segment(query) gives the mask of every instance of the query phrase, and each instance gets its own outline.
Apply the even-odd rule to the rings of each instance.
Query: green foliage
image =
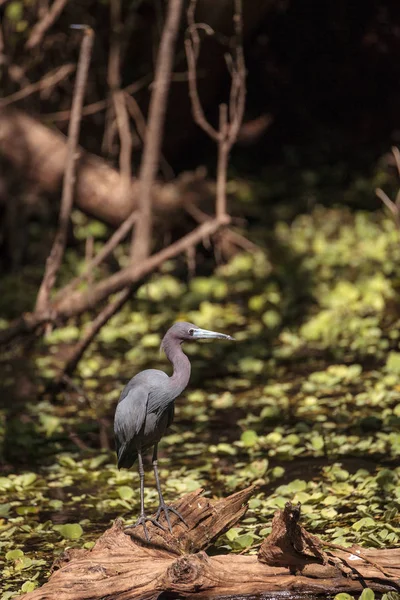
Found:
[[[83,529],[79,523],[73,524],[54,525],[53,529],[58,532],[64,538],[70,540],[76,540],[81,537],[83,533]]]
[[[386,547],[400,544],[400,375],[397,299],[400,270],[400,247],[394,226],[380,215],[316,208],[311,214],[298,216],[291,223],[277,222],[265,252],[238,254],[207,277],[202,274],[186,282],[177,276],[179,263],[170,262],[139,289],[136,297],[106,325],[81,362],[75,379],[82,393],[71,388],[54,398],[43,386],[52,381],[67,345],[80,337],[80,324],[73,321],[53,330],[32,360],[38,389],[23,402],[23,418],[8,408],[0,409],[0,435],[8,464],[14,458],[27,466],[0,476],[0,552],[5,558],[0,568],[7,585],[0,600],[7,600],[7,594],[31,590],[46,578],[52,557],[69,547],[91,547],[99,533],[118,516],[133,524],[139,509],[138,476],[135,469],[117,471],[113,451],[99,451],[99,424],[110,422],[121,388],[135,372],[147,367],[171,369],[158,350],[162,334],[174,319],[187,319],[201,326],[233,333],[237,344],[208,343],[184,345],[193,365],[191,386],[177,402],[174,426],[162,442],[160,470],[167,501],[201,486],[219,496],[256,482],[260,487],[245,518],[216,542],[216,546],[232,552],[253,552],[269,532],[273,513],[288,501],[302,503],[302,522],[308,530],[338,544]],[[100,240],[105,230],[76,215],[73,226]],[[152,471],[146,472],[145,502],[151,511],[158,504]],[[80,271],[82,266],[69,250],[69,263],[63,277]],[[3,379],[11,394],[18,376],[3,371]],[[89,449],[79,449],[70,435],[72,431]],[[369,589],[364,591],[361,600],[373,600]]]

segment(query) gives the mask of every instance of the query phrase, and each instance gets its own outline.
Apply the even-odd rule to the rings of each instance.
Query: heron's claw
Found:
[[[171,513],[175,514],[188,528],[188,524],[184,518],[174,507],[166,505],[165,503],[160,503],[160,505],[158,509],[156,514],[155,519],[158,523],[162,511],[164,512],[170,533],[172,534],[172,528],[169,515],[169,512],[173,512]]]
[[[157,521],[157,516],[156,518],[145,516],[147,515],[143,514],[138,519],[136,523],[125,528],[126,529],[130,529],[138,527],[140,525],[142,525],[145,537],[147,542],[151,541],[150,540],[149,533],[146,524],[147,521],[149,521],[155,526],[159,528],[164,531],[166,531],[166,528]]]

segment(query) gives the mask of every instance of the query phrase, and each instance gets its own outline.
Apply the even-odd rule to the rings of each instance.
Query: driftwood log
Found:
[[[296,593],[333,594],[339,592],[361,592],[366,586],[381,592],[400,591],[400,549],[370,550],[354,547],[344,550],[324,551],[326,544],[299,525],[300,508],[288,504],[284,510],[276,513],[273,520],[271,533],[262,544],[257,555],[226,555],[208,556],[204,551],[218,536],[238,522],[248,509],[246,503],[255,489],[251,487],[214,503],[202,495],[202,489],[189,493],[174,504],[187,521],[188,527],[178,521],[173,524],[173,536],[149,524],[150,543],[146,542],[140,529],[125,529],[119,519],[101,536],[91,550],[69,550],[54,564],[54,571],[48,582],[38,589],[21,597],[25,600],[155,600],[164,592],[170,597],[203,599],[229,595],[284,591]]]

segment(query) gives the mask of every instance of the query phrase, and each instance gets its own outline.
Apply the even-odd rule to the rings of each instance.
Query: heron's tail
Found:
[[[137,452],[131,449],[128,444],[123,444],[117,448],[118,468],[128,468],[132,467],[135,462],[137,458]]]

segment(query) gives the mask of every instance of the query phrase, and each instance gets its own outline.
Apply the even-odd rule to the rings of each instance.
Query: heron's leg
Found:
[[[126,529],[136,527],[142,524],[145,537],[147,541],[150,541],[148,530],[146,525],[146,521],[150,521],[156,526],[165,531],[165,528],[154,518],[146,516],[144,506],[144,470],[142,456],[141,451],[138,450],[138,468],[140,480],[140,516],[135,525],[127,527]]]
[[[152,460],[156,482],[156,485],[159,497],[159,507],[156,514],[156,520],[158,520],[161,514],[161,511],[163,511],[170,531],[172,534],[172,528],[169,516],[169,512],[171,512],[177,516],[187,527],[187,523],[183,517],[175,508],[171,506],[167,506],[165,502],[163,497],[159,478],[158,467],[157,453],[158,449],[158,444],[155,444],[153,454],[153,458]]]
[[[140,480],[140,503],[141,507],[140,512],[140,516],[141,518],[145,517],[144,502],[144,471],[142,455],[141,451],[138,451],[138,468]]]

